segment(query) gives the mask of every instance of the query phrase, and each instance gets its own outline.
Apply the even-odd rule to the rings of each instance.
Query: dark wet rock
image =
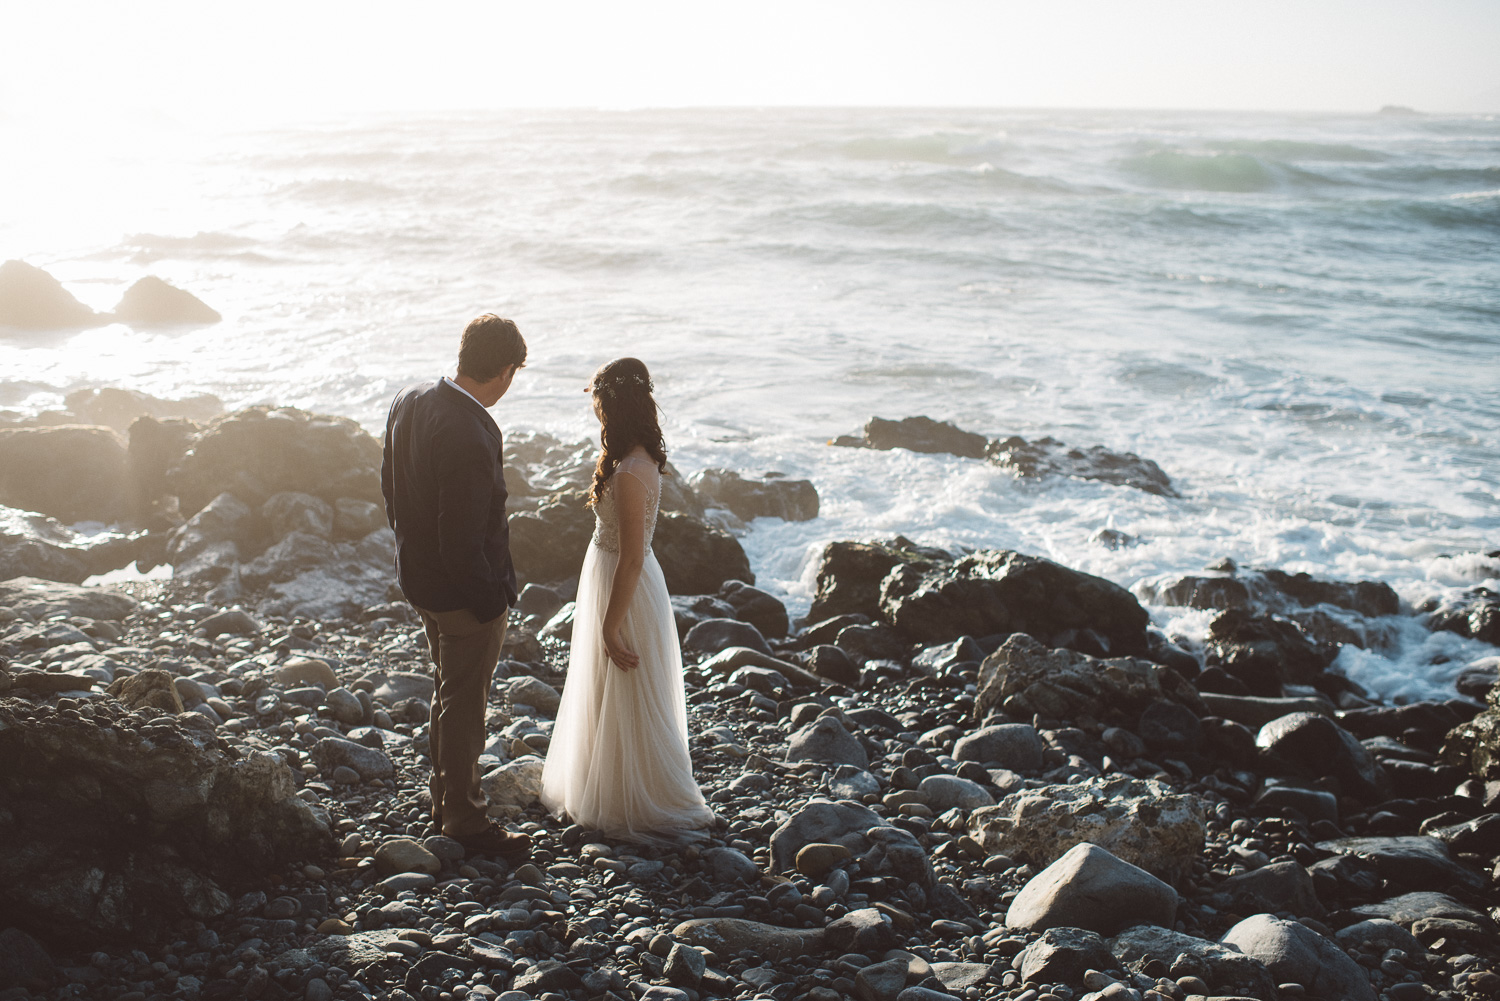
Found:
[[[949,562],[950,557],[940,550],[919,546],[901,537],[885,542],[831,542],[823,549],[816,578],[817,588],[808,617],[809,622],[817,623],[848,614],[864,615],[867,621],[880,618],[881,583],[895,567],[909,565],[925,571]]]
[[[1447,631],[1500,646],[1500,595],[1485,587],[1476,587],[1440,605],[1431,611],[1425,622],[1430,629]]]
[[[1128,591],[1106,580],[1063,567],[1048,560],[1007,551],[985,551],[965,557],[949,566],[929,569],[909,564],[894,569],[881,584],[880,609],[882,619],[912,640],[925,643],[945,642],[961,636],[1024,632],[1055,646],[1075,648],[1091,653],[1121,655],[1145,653],[1147,613]]]
[[[734,617],[752,625],[765,637],[772,639],[786,638],[790,627],[789,618],[784,604],[772,595],[741,581],[733,580],[725,583],[718,596],[734,609]]]
[[[1355,856],[1373,864],[1383,878],[1395,886],[1415,890],[1446,890],[1452,884],[1478,890],[1485,885],[1484,877],[1452,858],[1443,842],[1434,837],[1416,835],[1388,837],[1352,837],[1319,842],[1317,846],[1320,850]]]
[[[94,311],[80,302],[46,271],[18,260],[6,260],[0,267],[0,327],[12,327],[25,330],[46,330],[94,326],[104,321]]]
[[[745,647],[767,655],[772,653],[765,639],[753,625],[736,619],[705,619],[692,627],[683,639],[683,644],[686,649],[713,655],[732,647]]]
[[[1202,741],[1202,726],[1197,714],[1180,703],[1166,700],[1160,700],[1149,705],[1142,713],[1137,724],[1136,731],[1150,748],[1176,754],[1189,753],[1197,750]]]
[[[41,943],[18,928],[8,927],[0,931],[0,990],[27,986],[43,988],[52,984],[58,976],[58,971],[50,955]]]
[[[289,408],[261,407],[244,409],[217,418],[192,438],[191,449],[168,474],[169,488],[180,498],[183,513],[195,512],[221,493],[231,492],[254,508],[279,492],[301,492],[333,503],[344,496],[383,504],[379,478],[381,445],[352,419]]]
[[[112,429],[92,426],[61,425],[30,428],[0,428],[0,504],[52,516],[63,522],[96,521],[112,523],[130,516],[132,491],[124,439]]]
[[[1477,780],[1486,782],[1500,780],[1500,686],[1491,689],[1487,697],[1487,705],[1482,711],[1448,731],[1441,744],[1441,758],[1444,763],[1456,768]]]
[[[731,535],[685,514],[663,512],[658,520],[652,548],[662,568],[669,592],[676,594],[695,594],[716,593],[727,581],[736,580],[753,585],[755,579],[744,550]]]
[[[223,317],[192,293],[172,285],[157,276],[147,276],[138,280],[127,289],[112,314],[116,319],[135,326],[186,324],[215,324]]]
[[[793,684],[815,688],[821,687],[826,680],[795,664],[747,647],[729,647],[698,665],[699,669],[709,674],[729,675],[744,667],[759,667],[776,671]]]
[[[1336,940],[1346,949],[1369,945],[1375,946],[1382,952],[1392,948],[1404,951],[1411,955],[1420,955],[1425,949],[1411,933],[1394,922],[1383,918],[1375,918],[1354,923],[1339,929],[1335,936]]]
[[[1143,924],[1126,929],[1109,942],[1111,951],[1120,962],[1134,966],[1152,961],[1171,967],[1179,957],[1185,957],[1215,984],[1238,984],[1248,987],[1259,997],[1274,997],[1276,982],[1263,963],[1227,946],[1158,926]]]
[[[1243,609],[1229,609],[1217,616],[1210,624],[1206,649],[1209,664],[1218,666],[1244,683],[1251,695],[1278,697],[1284,684],[1312,684],[1332,662],[1337,652],[1335,648],[1313,643],[1293,621],[1273,615],[1252,615]]]
[[[1038,866],[1049,865],[1074,846],[1087,841],[1175,886],[1188,874],[1204,843],[1206,827],[1203,803],[1194,796],[1175,793],[1160,782],[1117,776],[1094,778],[1070,785],[1052,785],[1011,793],[994,806],[978,809],[968,819],[968,832],[986,851]]]
[[[1421,701],[1395,706],[1373,706],[1339,712],[1339,724],[1362,740],[1380,736],[1395,738],[1408,742],[1419,736],[1418,746],[1436,751],[1448,731],[1474,718],[1480,709],[1465,700],[1452,699],[1443,702]]]
[[[1143,589],[1153,603],[1208,609],[1246,609],[1256,612],[1272,611],[1284,612],[1326,604],[1370,617],[1394,615],[1400,613],[1400,601],[1394,590],[1382,581],[1339,581],[1317,578],[1305,573],[1289,574],[1277,569],[1243,570],[1237,568],[1225,573],[1211,576],[1191,576],[1144,585]]]
[[[1226,895],[1237,913],[1278,912],[1288,911],[1299,916],[1321,917],[1323,913],[1323,907],[1316,894],[1311,876],[1301,865],[1293,860],[1269,864],[1226,879],[1217,887],[1217,892]]]
[[[842,436],[832,441],[833,445],[887,450],[898,448],[925,453],[945,453],[968,458],[983,458],[990,443],[986,436],[963,430],[950,423],[937,421],[923,415],[896,420],[872,418],[866,423],[861,437]]]
[[[588,494],[586,489],[578,488],[558,492],[549,496],[533,510],[509,514],[510,551],[517,574],[523,581],[536,582],[560,581],[578,574],[595,528],[595,517],[587,506]]]
[[[671,595],[670,599],[677,628],[680,636],[685,636],[695,624],[708,619],[734,619],[738,617],[735,607],[722,599],[711,595]]]
[[[328,816],[297,797],[293,776],[280,756],[267,751],[237,752],[214,739],[211,723],[194,713],[172,716],[131,714],[107,701],[95,704],[93,717],[70,716],[12,700],[0,702],[0,771],[14,822],[0,829],[0,877],[7,889],[4,919],[44,937],[70,940],[82,933],[102,939],[152,939],[182,917],[205,920],[225,913],[230,902],[226,892],[293,860],[317,855],[328,849]]]
[[[1339,818],[1337,797],[1331,792],[1325,790],[1301,787],[1288,784],[1268,784],[1257,794],[1254,804],[1264,811],[1279,815],[1284,811],[1295,810],[1310,822],[1321,820],[1336,824]]]
[[[733,471],[715,468],[704,470],[692,478],[691,485],[705,501],[730,510],[736,517],[749,521],[759,517],[773,517],[791,521],[805,521],[818,517],[819,497],[813,484],[809,480],[787,479],[774,473],[755,480]]]
[[[986,655],[986,650],[972,637],[964,636],[950,642],[927,647],[911,657],[912,668],[932,677],[946,677],[954,672],[967,668],[976,668]]]
[[[1054,927],[1044,930],[1041,936],[1022,950],[1013,963],[1027,983],[1079,983],[1087,971],[1113,968],[1117,961],[1103,939],[1096,932],[1077,927]]]
[[[1084,928],[1106,935],[1140,923],[1172,926],[1179,900],[1174,888],[1142,869],[1123,861],[1095,844],[1078,843],[1025,884],[1006,911],[1005,924],[1013,928],[1040,931],[1057,927]]]
[[[855,995],[862,1001],[894,1001],[905,987],[908,978],[909,962],[904,958],[898,957],[862,967],[855,975]]]
[[[814,761],[832,764],[849,764],[861,769],[869,768],[868,754],[858,740],[852,735],[832,716],[823,716],[790,736],[787,754],[787,761]]]
[[[1333,942],[1302,924],[1277,918],[1269,914],[1259,914],[1239,922],[1222,937],[1221,942],[1263,963],[1281,983],[1300,983],[1317,996],[1362,1001],[1375,1001],[1376,993],[1363,969]]]
[[[1029,441],[1016,436],[988,443],[985,453],[990,461],[1023,477],[1032,478],[1053,475],[1100,481],[1134,488],[1153,494],[1169,497],[1180,497],[1168,476],[1156,462],[1129,452],[1116,452],[1102,446],[1071,447],[1049,436]]]
[[[728,918],[701,918],[683,922],[674,927],[671,935],[680,942],[709,949],[719,955],[729,955],[746,950],[774,962],[781,962],[819,953],[824,949],[824,929],[790,929],[744,919]]]
[[[1172,669],[1143,660],[1123,657],[1102,660],[1072,650],[1050,649],[1027,634],[1012,634],[995,652],[985,659],[980,668],[974,714],[980,720],[996,708],[1023,719],[1036,714],[1055,719],[1073,719],[1086,714],[1102,720],[1120,719],[1133,728],[1144,709],[1163,700],[1175,701],[1202,716],[1208,713],[1193,687]]]
[[[1301,697],[1269,697],[1202,692],[1204,705],[1214,714],[1257,729],[1274,720],[1293,713],[1311,713],[1333,716],[1337,711],[1332,702],[1323,696]]]
[[[831,682],[851,687],[858,686],[860,679],[860,668],[839,646],[829,644],[818,644],[806,652],[806,662],[810,671]]]
[[[1273,759],[1294,772],[1314,777],[1329,776],[1336,778],[1349,794],[1370,800],[1381,795],[1387,781],[1380,765],[1354,736],[1327,717],[1313,713],[1292,713],[1264,725],[1257,735],[1256,743]]]
[[[1472,663],[1455,678],[1455,687],[1459,694],[1477,700],[1483,700],[1491,689],[1500,683],[1500,657],[1488,657]]]
[[[836,645],[847,653],[856,663],[863,665],[871,661],[898,661],[904,658],[906,647],[897,633],[884,625],[873,624],[869,625],[850,625],[840,630],[835,640]]]
[[[970,761],[977,762],[985,767],[1004,768],[1019,772],[1031,772],[1041,769],[1045,747],[1035,728],[1028,724],[999,724],[980,728],[958,739],[954,744],[953,757],[959,762]]]
[[[1424,833],[1431,835],[1444,843],[1451,852],[1464,853],[1492,858],[1500,855],[1500,814],[1488,813],[1463,822],[1424,829]]]

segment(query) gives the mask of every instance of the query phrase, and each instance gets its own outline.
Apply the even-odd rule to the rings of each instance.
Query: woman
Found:
[[[602,447],[589,497],[597,525],[583,564],[576,602],[568,674],[542,777],[541,802],[553,813],[620,839],[643,841],[679,837],[714,820],[693,777],[687,742],[686,713],[678,635],[662,571],[651,548],[666,457],[648,370],[638,359],[620,358],[601,366],[588,386],[602,431]]]

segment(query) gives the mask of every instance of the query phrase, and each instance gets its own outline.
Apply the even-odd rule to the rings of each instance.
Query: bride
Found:
[[[658,840],[708,826],[715,820],[692,775],[678,635],[663,573],[651,549],[666,458],[648,371],[640,360],[621,357],[599,368],[588,387],[602,430],[602,446],[589,496],[597,524],[583,564],[576,602],[567,677],[542,776],[541,803],[555,815],[623,840]]]

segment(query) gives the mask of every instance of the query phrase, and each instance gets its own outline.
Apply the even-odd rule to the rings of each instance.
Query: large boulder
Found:
[[[808,616],[808,622],[820,622],[840,615],[859,614],[873,619],[879,617],[881,581],[897,566],[911,564],[927,570],[949,562],[949,556],[940,550],[918,546],[901,536],[886,542],[862,542],[839,541],[829,543],[822,552],[816,577],[816,591]]]
[[[595,528],[595,517],[587,502],[588,490],[576,488],[555,492],[530,511],[518,512],[509,516],[510,552],[516,572],[522,580],[533,583],[565,580],[578,574]]]
[[[788,746],[787,762],[812,761],[830,764],[848,764],[864,770],[869,766],[868,754],[857,738],[849,733],[832,715],[821,717],[791,735]]]
[[[1283,716],[1264,725],[1257,734],[1256,743],[1272,759],[1293,772],[1314,777],[1330,776],[1338,780],[1342,789],[1351,795],[1368,800],[1381,796],[1387,782],[1382,767],[1357,738],[1327,717],[1316,713],[1298,712]]]
[[[108,428],[77,425],[59,425],[33,428],[0,428],[0,504],[46,514],[68,523],[83,521],[114,522],[130,516],[132,493],[125,442],[118,433]]]
[[[7,823],[0,826],[0,879],[7,888],[0,906],[0,925],[14,924],[41,936],[72,943],[81,935],[100,940],[135,941],[157,938],[183,919],[206,921],[226,913],[232,893],[298,859],[317,857],[332,850],[327,814],[298,797],[293,774],[280,756],[266,751],[235,750],[214,737],[210,722],[193,712],[175,716],[145,711],[132,713],[113,699],[93,702],[93,717],[69,716],[16,700],[0,701],[0,789],[8,806]]]
[[[954,744],[953,757],[960,762],[975,762],[990,768],[1003,768],[1018,772],[1032,772],[1040,769],[1043,763],[1044,744],[1036,729],[1029,724],[1014,723],[982,727],[958,739]]]
[[[1131,487],[1160,496],[1179,497],[1168,476],[1155,461],[1127,452],[1116,452],[1103,446],[1071,447],[1049,436],[1029,441],[1016,436],[988,443],[986,454],[990,461],[1023,477],[1032,478],[1054,475],[1093,480]]]
[[[1219,614],[1210,623],[1206,650],[1208,663],[1219,667],[1242,682],[1251,695],[1280,697],[1283,684],[1309,685],[1332,663],[1338,652],[1335,646],[1314,641],[1292,620],[1274,615],[1255,615],[1243,608],[1231,608]]]
[[[762,636],[772,639],[783,639],[790,630],[790,621],[784,603],[767,592],[741,581],[731,580],[724,583],[718,596],[733,609],[735,617],[754,626]]]
[[[1089,842],[1169,883],[1177,886],[1188,874],[1205,841],[1205,812],[1202,802],[1194,796],[1174,793],[1167,785],[1154,781],[1117,776],[1088,779],[1079,783],[1027,789],[1010,794],[994,806],[977,809],[968,817],[968,833],[990,854],[1002,854],[1034,866],[1048,866],[1074,845]]]
[[[6,260],[0,267],[0,326],[31,330],[73,328],[97,325],[101,320],[97,313],[80,302],[47,272],[18,260]]]
[[[730,470],[711,468],[702,471],[691,479],[692,486],[702,498],[720,507],[726,508],[739,518],[748,521],[758,517],[773,517],[791,521],[805,521],[818,517],[819,497],[813,484],[809,480],[783,478],[780,474],[767,474],[764,478],[752,479]]]
[[[116,319],[135,326],[218,323],[222,316],[191,293],[172,285],[157,276],[147,276],[138,280],[127,289],[113,312]]]
[[[1180,898],[1171,886],[1142,869],[1123,861],[1097,845],[1078,843],[1026,883],[1013,900],[1004,920],[1008,927],[1037,931],[1060,927],[1082,928],[1109,935],[1139,923],[1171,927]]]
[[[345,496],[383,504],[379,474],[382,458],[380,444],[350,418],[310,413],[290,407],[273,408],[261,406],[241,410],[216,419],[193,438],[191,449],[168,474],[168,485],[180,499],[183,513],[195,512],[218,494],[229,491],[255,507],[276,494],[289,491],[310,494],[332,503]]]
[[[1171,968],[1179,957],[1187,957],[1190,965],[1201,971],[1201,976],[1215,987],[1224,988],[1239,987],[1252,997],[1276,997],[1277,981],[1260,961],[1227,946],[1155,925],[1143,924],[1126,929],[1110,941],[1110,949],[1117,960],[1126,964],[1141,964],[1153,960]]]
[[[1500,645],[1500,596],[1487,587],[1475,587],[1456,597],[1435,605],[1427,617],[1427,625],[1432,629],[1452,632],[1488,643]]]
[[[1241,921],[1223,935],[1221,942],[1264,964],[1279,982],[1300,983],[1314,996],[1352,1001],[1375,1001],[1376,993],[1363,969],[1336,944],[1299,922],[1285,920],[1269,914],[1258,914]]]
[[[1019,970],[1024,981],[1031,983],[1080,983],[1087,971],[1108,969],[1116,966],[1116,959],[1102,938],[1095,932],[1083,928],[1067,927],[1052,927],[1043,931],[1042,935],[1019,953],[1012,965]]]
[[[867,835],[870,830],[886,822],[869,807],[849,801],[836,802],[815,797],[793,813],[770,835],[771,869],[774,874],[793,870],[798,852],[809,844],[839,844],[856,854],[867,852],[871,845]]]
[[[1149,582],[1140,586],[1141,592],[1153,603],[1222,610],[1232,608],[1284,612],[1326,604],[1369,617],[1394,615],[1400,612],[1400,598],[1387,583],[1372,581],[1340,581],[1318,578],[1306,573],[1287,573],[1277,569],[1243,570],[1231,566],[1225,572],[1212,575],[1192,575]]]
[[[134,495],[140,511],[146,513],[156,506],[176,504],[169,499],[168,471],[180,464],[202,426],[185,418],[159,419],[143,415],[129,425],[128,459]]]
[[[975,553],[945,567],[925,570],[911,564],[894,569],[881,583],[880,616],[908,638],[923,643],[941,643],[965,635],[980,636],[1024,631],[1055,647],[1063,646],[1103,655],[1144,654],[1147,650],[1147,613],[1127,590],[1101,578],[1075,571],[1045,559],[1007,551],[992,550]]]
[[[33,578],[19,577],[0,581],[0,606],[28,615],[38,621],[58,615],[117,621],[125,618],[138,608],[139,604],[134,598],[111,587],[85,587]]]
[[[1193,687],[1171,668],[1126,656],[1102,660],[1068,649],[1050,649],[1029,635],[1016,632],[983,661],[980,668],[974,712],[978,720],[997,709],[1026,718],[1036,714],[1055,719],[1074,719],[1085,714],[1101,719],[1118,719],[1133,730],[1143,710],[1164,700],[1180,704],[1199,716],[1207,715],[1207,709]]]
[[[738,580],[752,585],[755,579],[747,555],[734,537],[687,514],[664,511],[659,515],[652,548],[661,566],[669,593],[683,595],[709,594],[717,592],[727,581]]]
[[[69,392],[64,399],[64,406],[79,418],[79,423],[108,426],[122,432],[129,430],[136,421],[146,416],[154,420],[184,419],[198,422],[209,421],[223,412],[223,404],[218,398],[208,394],[199,394],[180,400],[166,400],[138,391],[112,387],[96,387]]]

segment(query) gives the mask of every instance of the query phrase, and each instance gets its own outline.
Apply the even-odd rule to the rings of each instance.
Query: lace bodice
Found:
[[[596,524],[592,542],[607,551],[619,553],[620,549],[620,533],[619,514],[616,498],[616,485],[622,476],[631,476],[644,486],[646,492],[644,549],[650,551],[658,514],[661,475],[653,460],[637,456],[629,456],[620,462],[605,485],[600,499],[595,506]]]

